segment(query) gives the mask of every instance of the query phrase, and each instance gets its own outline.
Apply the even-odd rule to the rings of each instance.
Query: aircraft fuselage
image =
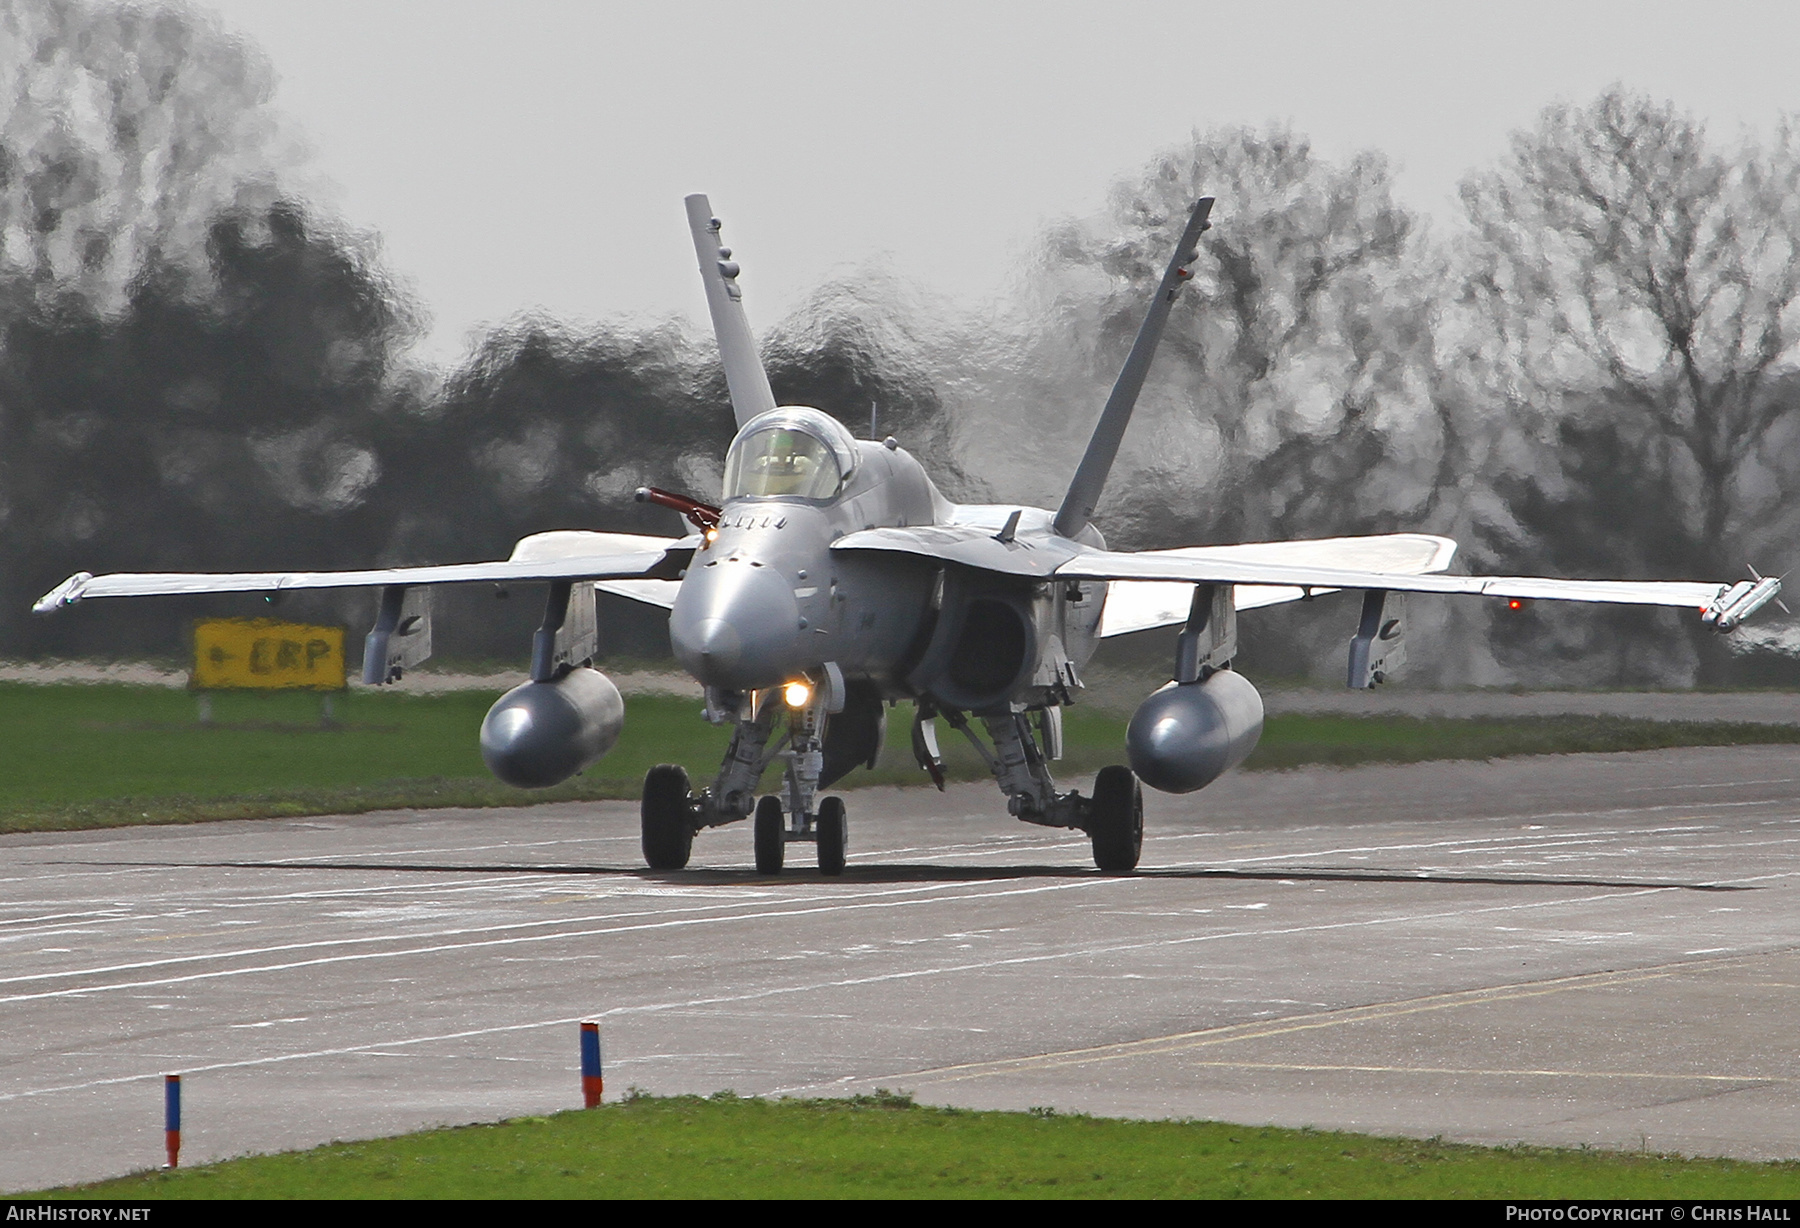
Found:
[[[842,490],[827,500],[774,495],[728,498],[716,530],[694,555],[670,615],[671,642],[678,661],[703,685],[741,692],[777,686],[803,675],[816,678],[827,661],[849,674],[889,679],[902,667],[928,613],[937,568],[911,560],[875,567],[859,559],[834,557],[830,546],[841,536],[867,527],[935,524],[951,510],[914,457],[897,447],[857,440],[857,466]]]
[[[994,522],[995,531],[1016,510],[1020,536],[1048,536],[1051,513],[1037,509],[958,507],[942,497],[917,460],[898,445],[855,440],[855,469],[834,497],[818,499],[778,495],[742,495],[725,499],[717,529],[694,555],[673,605],[669,633],[676,658],[703,686],[745,693],[808,677],[816,682],[829,662],[849,677],[872,680],[886,697],[913,695],[937,700],[945,707],[973,710],[1058,701],[1093,651],[1105,585],[1051,584],[978,576],[960,567],[902,555],[832,551],[836,540],[863,529]]]

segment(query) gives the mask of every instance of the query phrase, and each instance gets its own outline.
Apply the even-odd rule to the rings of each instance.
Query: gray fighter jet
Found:
[[[1109,550],[1092,518],[1137,397],[1208,220],[1212,198],[1197,202],[1060,508],[953,505],[896,439],[862,440],[819,408],[776,405],[743,310],[738,269],[705,196],[689,196],[686,208],[739,432],[728,450],[719,504],[648,488],[637,497],[681,511],[696,531],[679,539],[580,531],[545,532],[521,540],[507,561],[322,573],[74,575],[36,603],[42,613],[97,597],[379,586],[379,615],[365,645],[364,682],[391,682],[430,653],[429,585],[464,582],[546,582],[549,600],[531,649],[531,679],[496,701],[480,728],[481,752],[496,777],[522,788],[553,786],[602,757],[617,740],[625,714],[617,688],[596,669],[595,589],[667,608],[674,656],[705,688],[705,719],[732,727],[731,744],[716,778],[697,790],[681,766],[657,766],[646,776],[641,807],[643,856],[655,870],[685,867],[698,831],[751,818],[756,868],[778,873],[789,842],[812,842],[823,874],[841,873],[848,844],[845,801],[820,792],[881,753],[890,705],[913,703],[912,749],[922,770],[943,787],[938,719],[974,744],[1019,820],[1085,832],[1101,870],[1126,873],[1138,865],[1143,835],[1141,783],[1176,794],[1201,789],[1242,760],[1258,742],[1264,709],[1255,687],[1233,668],[1237,612],[1345,589],[1363,593],[1359,627],[1349,646],[1349,686],[1380,683],[1403,660],[1403,593],[1683,606],[1723,633],[1778,596],[1781,581],[1637,582],[1445,575],[1456,544],[1441,537],[1406,534],[1121,553]],[[1099,771],[1090,795],[1058,789],[1049,766],[1061,756],[1061,709],[1082,694],[1081,672],[1102,637],[1181,623],[1170,683],[1145,699],[1128,725],[1124,764]],[[779,791],[758,797],[760,780],[781,764]]]

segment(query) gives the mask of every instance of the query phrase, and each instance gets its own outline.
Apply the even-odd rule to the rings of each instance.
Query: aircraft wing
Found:
[[[1030,536],[1003,540],[1005,529],[998,534],[988,525],[946,524],[899,528],[883,527],[846,534],[831,545],[833,553],[852,552],[877,552],[909,554],[994,572],[1038,579],[1048,579],[1063,565],[1075,558],[1085,549],[1061,537]]]
[[[1020,577],[1230,584],[1274,591],[1246,594],[1258,606],[1341,589],[1361,589],[1680,607],[1707,613],[1748,595],[1751,586],[1711,582],[1574,580],[1527,577],[1442,575],[1434,571],[1447,564],[1454,544],[1443,538],[1415,535],[1202,547],[1136,553],[1099,550],[1058,537],[1005,540],[986,526],[945,525],[872,529],[846,535],[833,544],[833,551],[876,551],[906,553]],[[1767,593],[1766,601],[1780,585],[1770,581]]]
[[[523,538],[507,561],[319,572],[183,573],[118,573],[98,576],[77,572],[34,604],[34,611],[45,614],[88,598],[245,592],[278,593],[291,590],[454,583],[674,578],[687,563],[698,543],[698,537],[675,539],[622,534],[558,532]]]
[[[1403,574],[1439,573],[1449,565],[1458,546],[1451,539],[1423,534],[1393,534],[1184,548],[1147,552],[1156,557],[1202,559],[1215,558],[1302,564],[1316,563],[1329,566]],[[1192,596],[1192,583],[1168,581],[1124,580],[1110,584],[1099,632],[1102,638],[1182,623],[1187,618]],[[1309,590],[1298,586],[1236,585],[1233,606],[1241,611],[1304,599]],[[1313,588],[1313,596],[1336,590]]]
[[[1681,607],[1704,611],[1733,586],[1714,582],[1574,580],[1529,577],[1475,576],[1420,574],[1210,556],[1196,558],[1164,553],[1134,554],[1080,548],[1075,558],[1055,569],[1058,577],[1104,580],[1179,580],[1189,583],[1221,583],[1289,586],[1317,592],[1328,589],[1361,589]]]

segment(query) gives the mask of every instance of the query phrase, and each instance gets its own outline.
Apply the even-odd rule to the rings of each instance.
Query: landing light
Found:
[[[812,687],[806,682],[801,680],[788,683],[783,690],[783,696],[786,703],[792,708],[802,708],[806,706],[812,697]]]

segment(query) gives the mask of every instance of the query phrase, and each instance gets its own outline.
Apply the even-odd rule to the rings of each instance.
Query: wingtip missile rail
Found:
[[[83,571],[74,574],[40,598],[33,606],[33,612],[37,614],[48,614],[82,600],[84,586],[94,579],[93,573]]]
[[[1778,597],[1783,583],[1778,576],[1741,581],[1723,590],[1702,613],[1702,622],[1723,634],[1734,630],[1764,606]]]

